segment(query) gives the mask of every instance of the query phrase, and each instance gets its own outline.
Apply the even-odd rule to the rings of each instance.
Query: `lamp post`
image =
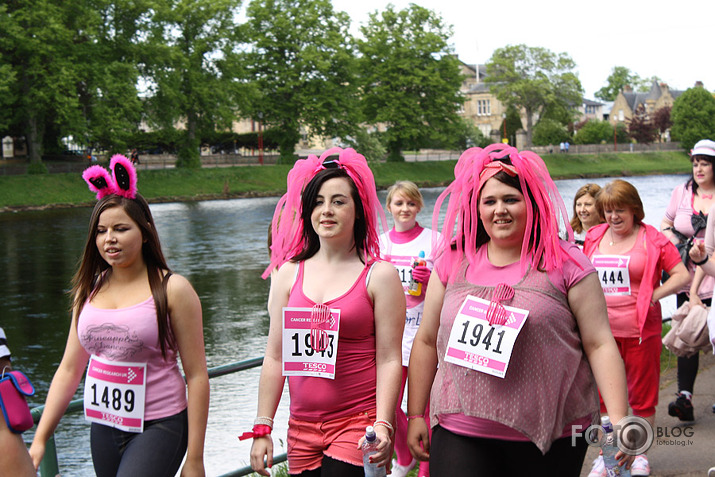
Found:
[[[507,130],[506,127],[506,117],[507,117],[506,113],[504,113],[502,114],[503,122],[503,137],[502,141],[504,144],[508,144]]]

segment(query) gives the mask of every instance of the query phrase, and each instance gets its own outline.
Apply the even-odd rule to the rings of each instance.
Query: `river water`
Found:
[[[211,367],[262,355],[269,323],[266,306],[269,283],[259,278],[267,263],[266,235],[277,197],[151,205],[152,210],[168,262],[174,271],[188,277],[202,300],[207,360]],[[78,208],[0,214],[0,324],[5,330],[15,357],[14,364],[31,378],[37,391],[30,405],[43,404],[51,378],[61,358],[69,325],[67,288],[83,247],[91,209]],[[205,455],[207,475],[216,476],[248,465],[249,442],[239,443],[236,436],[251,428],[256,407],[257,385],[260,368],[211,379],[211,404]],[[64,417],[55,437],[62,476],[93,476],[89,446],[89,428],[79,413]],[[687,180],[687,176],[664,175],[626,178],[638,188],[645,207],[645,222],[658,227],[674,186]],[[284,452],[288,397],[284,395],[276,420],[275,438],[276,454]],[[573,196],[586,179],[556,181],[571,215]],[[431,226],[431,211],[441,189],[423,189],[426,206],[417,219],[425,226]],[[675,309],[674,300],[665,299],[664,315],[668,315]],[[588,180],[604,186],[610,178]],[[26,442],[32,440],[32,431],[24,434]]]

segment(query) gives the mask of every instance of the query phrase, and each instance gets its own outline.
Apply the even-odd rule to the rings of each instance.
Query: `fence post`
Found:
[[[55,443],[54,434],[47,440],[44,456],[39,467],[40,475],[43,477],[55,477],[59,475],[59,468]]]

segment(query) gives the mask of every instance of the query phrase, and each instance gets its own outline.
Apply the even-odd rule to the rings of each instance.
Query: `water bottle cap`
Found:
[[[606,432],[610,432],[613,430],[612,425],[608,416],[602,416],[601,419],[601,425],[604,429]]]
[[[373,426],[367,426],[366,429],[365,436],[366,440],[371,442],[375,440],[376,438],[376,434]]]
[[[425,253],[422,249],[422,251],[420,251],[418,255],[420,257],[418,258],[423,258],[425,257]]]

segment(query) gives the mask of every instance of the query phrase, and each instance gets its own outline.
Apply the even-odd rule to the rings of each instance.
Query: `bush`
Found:
[[[559,122],[553,119],[541,119],[533,129],[532,141],[535,146],[541,146],[552,145],[571,140],[566,127]]]
[[[608,121],[593,120],[589,120],[574,134],[574,144],[600,144],[604,142],[609,142],[613,141],[614,131],[613,127]]]

